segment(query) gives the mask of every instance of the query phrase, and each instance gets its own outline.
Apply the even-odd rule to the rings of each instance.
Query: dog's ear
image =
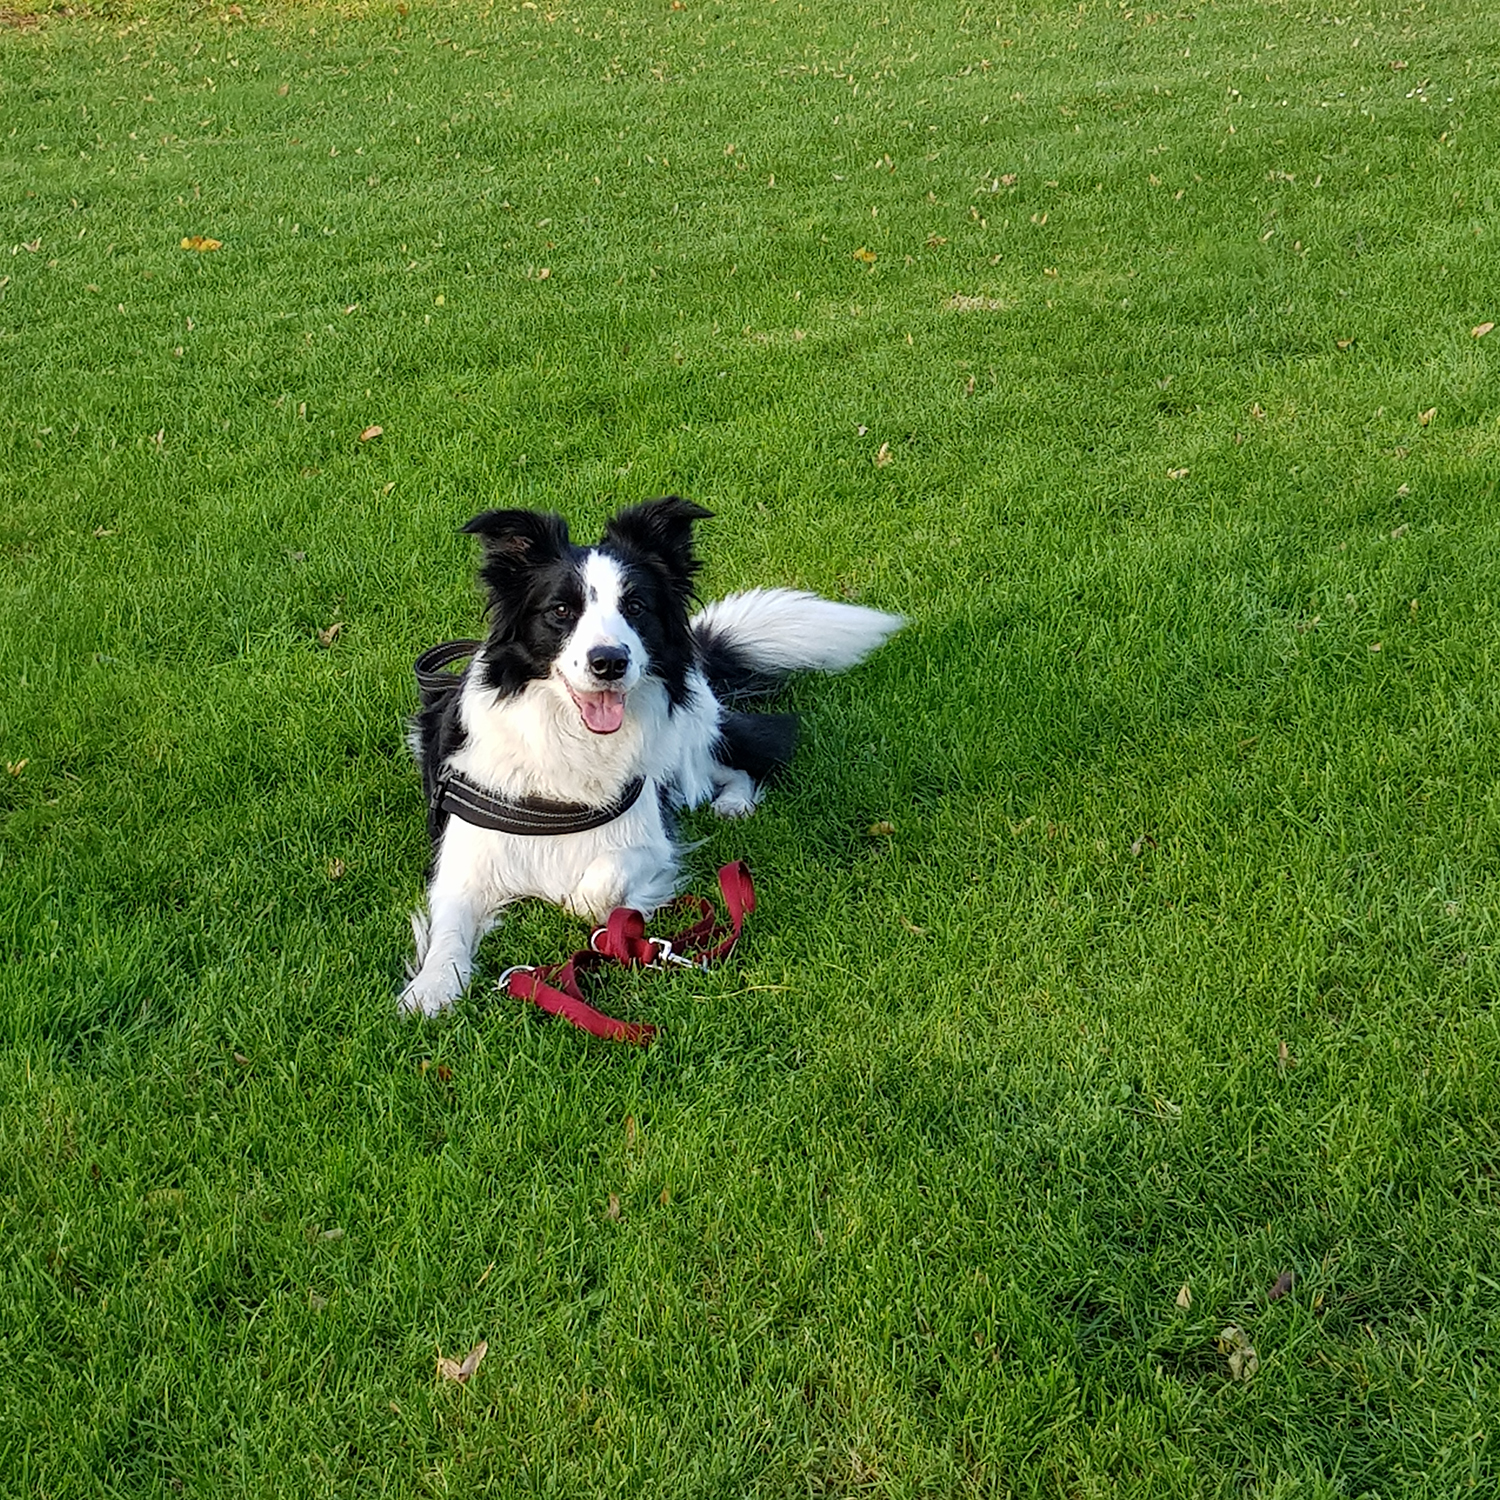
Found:
[[[487,606],[493,628],[503,634],[513,629],[529,593],[528,581],[541,570],[563,558],[570,548],[566,521],[554,514],[518,509],[496,509],[477,515],[460,530],[480,537],[484,554],[477,574],[488,599]]]
[[[693,526],[695,522],[710,518],[713,512],[680,497],[672,496],[639,504],[621,511],[606,526],[603,541],[659,561],[678,584],[686,589],[701,565],[693,547]]]
[[[567,550],[569,543],[567,523],[558,515],[521,509],[496,509],[480,513],[459,529],[464,533],[481,537],[487,562],[510,560],[519,566],[528,566],[560,556]]]

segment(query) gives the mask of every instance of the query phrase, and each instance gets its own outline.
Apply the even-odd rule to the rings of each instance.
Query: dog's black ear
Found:
[[[712,511],[680,497],[672,496],[639,504],[621,511],[606,526],[603,541],[659,561],[682,586],[687,587],[701,565],[693,547],[693,524],[712,516]]]
[[[521,509],[495,509],[480,513],[459,529],[464,533],[481,537],[487,561],[510,558],[520,565],[530,565],[562,555],[569,546],[567,523],[558,515]]]

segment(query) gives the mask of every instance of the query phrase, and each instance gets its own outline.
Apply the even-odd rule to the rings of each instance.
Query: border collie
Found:
[[[574,546],[560,516],[516,509],[486,511],[464,526],[484,547],[480,578],[488,598],[489,631],[462,677],[428,700],[411,724],[409,742],[423,774],[433,851],[426,912],[413,915],[417,962],[400,999],[403,1012],[435,1015],[453,1004],[470,980],[477,946],[506,903],[538,897],[597,921],[622,904],[649,914],[677,891],[679,859],[671,812],[709,802],[722,817],[741,817],[755,809],[767,778],[789,759],[796,742],[797,716],[743,713],[726,705],[767,692],[798,670],[838,671],[854,666],[902,626],[902,617],[786,589],[755,589],[691,610],[697,569],[692,527],[712,513],[682,498],[669,497],[626,508],[609,521],[597,546]]]

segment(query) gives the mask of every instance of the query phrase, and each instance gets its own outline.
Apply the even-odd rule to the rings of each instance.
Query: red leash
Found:
[[[678,898],[667,910],[685,910],[697,913],[697,920],[668,939],[646,936],[644,916],[633,908],[614,908],[604,925],[592,932],[589,948],[575,953],[560,966],[513,966],[501,975],[499,986],[516,998],[527,999],[594,1036],[646,1046],[653,1040],[657,1029],[648,1023],[623,1022],[606,1015],[587,1002],[578,983],[580,975],[593,972],[609,962],[655,968],[671,965],[703,969],[729,953],[739,938],[746,918],[755,908],[755,891],[747,865],[739,860],[718,870],[719,887],[729,916],[729,927],[723,926],[707,898],[689,895]]]

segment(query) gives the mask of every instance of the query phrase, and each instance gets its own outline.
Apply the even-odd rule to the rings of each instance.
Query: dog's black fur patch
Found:
[[[791,760],[800,736],[800,718],[796,713],[774,714],[754,714],[725,709],[721,722],[719,741],[715,749],[715,759],[727,766],[744,771],[758,784],[769,780]]]

